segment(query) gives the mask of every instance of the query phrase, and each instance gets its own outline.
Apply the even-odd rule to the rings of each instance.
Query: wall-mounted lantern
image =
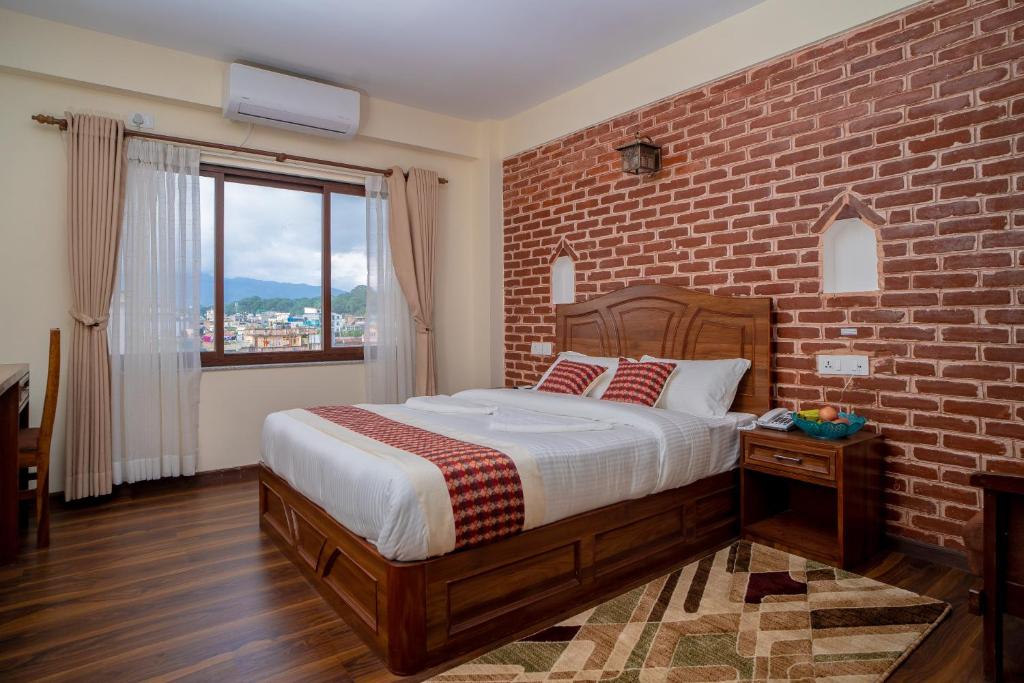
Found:
[[[622,157],[624,172],[636,175],[657,173],[661,167],[661,147],[654,144],[650,137],[641,137],[637,131],[634,141],[626,145],[616,148]]]

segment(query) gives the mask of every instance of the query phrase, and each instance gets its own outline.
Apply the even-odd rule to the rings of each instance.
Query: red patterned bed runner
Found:
[[[526,516],[521,479],[512,459],[498,450],[458,440],[389,419],[367,410],[351,406],[322,406],[307,409],[312,413],[354,432],[428,460],[440,469],[448,488],[455,522],[456,548],[477,545],[520,532]]]

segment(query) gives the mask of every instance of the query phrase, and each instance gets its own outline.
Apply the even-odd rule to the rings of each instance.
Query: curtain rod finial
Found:
[[[59,118],[49,115],[43,114],[34,114],[31,118],[41,124],[50,125],[57,125],[62,130],[67,130],[68,127],[68,123],[67,119]]]

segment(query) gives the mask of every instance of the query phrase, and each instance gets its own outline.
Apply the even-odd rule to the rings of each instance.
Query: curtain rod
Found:
[[[289,160],[378,174],[386,177],[392,174],[392,169],[383,169],[303,156],[299,156],[286,153],[198,140],[125,129],[123,134],[127,137],[138,137],[174,143],[239,152],[273,158],[276,162],[284,162]],[[67,119],[44,114],[35,114],[31,118],[41,124],[57,126],[61,130],[67,130],[68,124]],[[437,181],[441,184],[448,184],[447,178],[439,177]]]

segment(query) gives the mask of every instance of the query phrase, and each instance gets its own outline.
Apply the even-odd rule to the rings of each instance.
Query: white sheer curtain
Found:
[[[387,217],[387,185],[382,178],[374,176],[366,180],[367,272],[366,332],[364,346],[364,364],[367,401],[371,403],[402,403],[414,393],[414,351],[413,328],[408,305],[394,271],[389,247]]]
[[[113,483],[195,474],[198,445],[198,409],[200,376],[199,339],[200,310],[199,293],[200,257],[199,150],[134,138],[128,141],[123,229],[109,328],[111,367],[113,454]]]

